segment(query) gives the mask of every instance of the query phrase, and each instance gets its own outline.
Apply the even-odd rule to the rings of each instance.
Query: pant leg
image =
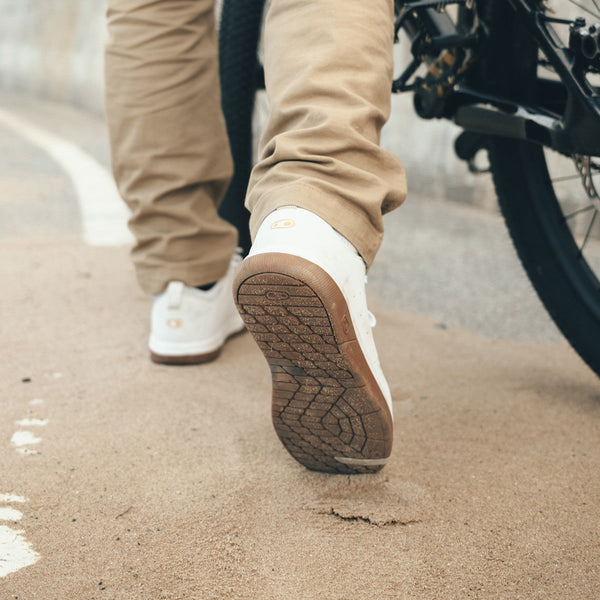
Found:
[[[295,205],[314,211],[354,244],[369,266],[380,245],[383,233],[382,215],[400,205],[406,194],[406,184],[403,168],[396,158],[379,147],[381,128],[389,116],[393,61],[393,0],[272,0],[265,31],[265,77],[271,113],[261,144],[260,159],[251,176],[247,205],[252,212],[251,229],[254,235],[265,216],[280,206]]]
[[[192,286],[206,284],[224,276],[237,241],[237,231],[217,215],[218,204],[233,173],[224,119],[221,112],[216,35],[214,25],[214,0],[108,0],[108,40],[106,50],[106,110],[109,129],[114,174],[121,194],[133,212],[129,225],[137,241],[131,253],[142,289],[150,293],[160,293],[169,280],[181,280]]]

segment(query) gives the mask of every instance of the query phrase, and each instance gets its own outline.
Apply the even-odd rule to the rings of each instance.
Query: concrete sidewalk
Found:
[[[499,218],[444,202],[414,198],[387,219],[388,237],[370,277],[371,303],[378,317],[375,335],[394,398],[396,426],[394,458],[379,475],[358,477],[328,476],[306,471],[290,458],[277,440],[270,423],[269,376],[262,357],[247,334],[231,341],[217,362],[200,367],[170,368],[148,362],[146,341],[150,301],[137,289],[125,246],[93,246],[83,241],[81,197],[63,168],[33,141],[0,122],[4,162],[0,166],[0,268],[3,360],[0,364],[3,417],[0,421],[0,599],[86,599],[323,598],[330,599],[595,598],[600,585],[600,507],[600,383],[555,332],[522,274]],[[102,121],[71,109],[3,96],[0,108],[80,148],[107,168],[106,138]]]

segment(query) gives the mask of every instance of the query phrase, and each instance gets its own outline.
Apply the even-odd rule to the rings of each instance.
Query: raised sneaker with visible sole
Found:
[[[353,245],[313,212],[295,207],[284,207],[273,212],[261,224],[251,251],[238,270],[234,282],[234,297],[240,314],[268,362],[272,375],[272,419],[279,438],[293,457],[309,469],[333,473],[374,473],[383,467],[391,453],[393,430],[392,404],[389,388],[380,366],[372,334],[365,292],[365,265]]]
[[[219,355],[226,340],[244,329],[244,325],[231,298],[231,288],[235,270],[241,261],[241,257],[237,253],[232,260],[226,275],[207,291],[188,286],[180,281],[171,281],[165,291],[155,297],[152,310],[149,346],[151,359],[156,363],[178,365],[205,363],[214,359]]]

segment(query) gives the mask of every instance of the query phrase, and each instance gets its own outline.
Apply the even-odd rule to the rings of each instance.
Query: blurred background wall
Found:
[[[105,38],[104,20],[105,6],[101,0],[0,0],[0,88],[22,91],[35,95],[76,105],[101,114],[103,102],[103,46]]]
[[[104,20],[105,16],[105,3],[101,0],[0,0],[0,89],[13,90],[77,106],[100,115],[103,111],[103,48],[106,35]],[[424,122],[413,113],[411,96],[404,95],[392,98],[392,116],[383,133],[382,144],[396,153],[404,163],[409,177],[410,194],[458,201],[495,209],[495,197],[488,177],[476,177],[470,174],[464,164],[455,158],[452,145],[459,130],[447,122]],[[405,64],[408,46],[396,48],[396,61],[399,66]]]

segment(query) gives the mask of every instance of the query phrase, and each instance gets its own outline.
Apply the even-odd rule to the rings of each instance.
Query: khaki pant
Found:
[[[182,280],[190,286],[203,285],[223,277],[236,244],[236,230],[217,215],[217,207],[226,189],[232,170],[224,121],[221,113],[213,0],[108,0],[108,39],[106,55],[106,107],[111,143],[113,169],[121,194],[132,210],[130,226],[137,240],[132,255],[141,287],[150,294],[162,291],[169,280]],[[261,157],[252,174],[247,200],[253,235],[267,213],[283,205],[298,205],[321,216],[353,243],[370,266],[383,236],[382,215],[401,204],[405,194],[405,175],[397,159],[379,147],[380,131],[389,114],[392,71],[393,0],[272,0],[265,31],[265,74],[271,113],[261,144]]]

